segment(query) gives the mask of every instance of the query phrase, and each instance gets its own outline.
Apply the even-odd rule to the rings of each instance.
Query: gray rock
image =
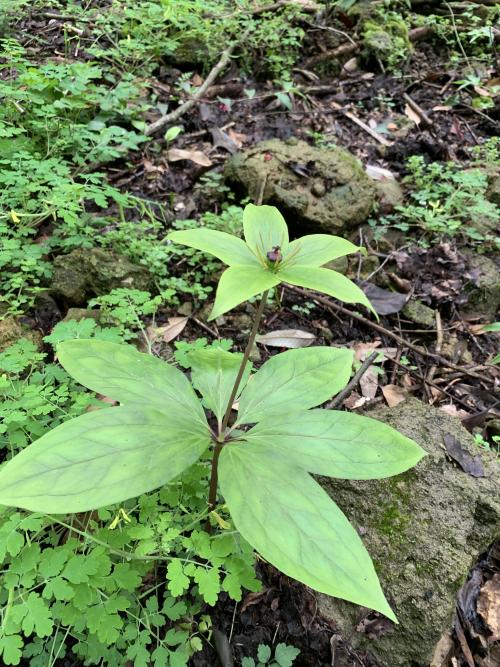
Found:
[[[26,325],[21,323],[16,317],[10,316],[0,319],[0,352],[4,351],[19,340],[25,338],[31,341],[41,350],[43,346],[42,335],[40,331],[35,330]]]
[[[425,326],[432,327],[436,326],[435,311],[418,300],[414,299],[410,299],[405,305],[402,311],[402,314],[413,322]]]
[[[56,258],[53,265],[53,274],[50,290],[52,294],[62,298],[69,303],[75,305],[81,305],[85,304],[87,297],[106,294],[117,287],[128,287],[143,290],[147,289],[151,281],[150,274],[146,268],[132,263],[126,257],[111,251],[100,248],[81,248]]]
[[[319,610],[336,623],[340,631],[354,647],[366,650],[384,667],[428,667],[435,646],[452,619],[457,592],[480,553],[500,535],[500,471],[494,455],[480,451],[469,434],[456,418],[414,399],[409,399],[395,408],[374,410],[369,415],[388,423],[419,443],[429,454],[412,470],[392,478],[362,482],[320,479],[322,484],[357,528],[373,560],[386,595],[401,623],[397,626],[375,614],[341,600],[319,594]],[[448,458],[443,447],[443,437],[449,433],[473,456],[480,456],[484,464],[485,478],[471,477]]]
[[[467,258],[468,272],[475,277],[467,286],[468,302],[461,310],[465,314],[478,316],[488,320],[494,320],[500,305],[500,270],[496,263],[490,258],[466,249],[463,253]]]
[[[258,196],[261,184],[266,177],[263,202],[278,206],[290,216],[290,222],[299,221],[308,227],[302,233],[317,232],[337,234],[350,229],[366,220],[373,206],[376,189],[356,158],[347,151],[338,147],[316,148],[302,141],[292,140],[286,142],[271,140],[256,145],[251,149],[235,154],[227,163],[225,173],[227,180],[240,185],[255,200]]]

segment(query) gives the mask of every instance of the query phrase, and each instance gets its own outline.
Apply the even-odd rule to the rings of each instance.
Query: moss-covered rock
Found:
[[[374,202],[375,188],[356,158],[347,151],[339,147],[317,148],[298,140],[283,141],[271,140],[259,144],[248,150],[235,154],[227,163],[225,173],[227,180],[241,187],[254,201],[258,197],[261,185],[265,181],[263,202],[278,206],[288,215],[290,224],[302,223],[307,229],[296,230],[302,233],[318,232],[339,234],[365,221],[371,210]]]
[[[402,311],[402,314],[413,322],[429,327],[434,327],[436,323],[435,315],[435,311],[418,300],[416,299],[410,299],[405,305]]]
[[[33,342],[40,350],[43,344],[41,332],[32,329],[28,326],[21,323],[17,317],[9,316],[0,320],[0,352],[2,352],[22,338],[26,338]]]
[[[387,479],[362,482],[320,479],[323,485],[356,527],[373,559],[384,590],[400,622],[397,626],[347,602],[319,595],[320,611],[334,621],[353,645],[369,651],[383,667],[428,667],[434,648],[444,629],[451,624],[457,592],[479,554],[500,535],[500,471],[494,455],[479,451],[471,436],[456,419],[435,408],[411,398],[395,408],[372,411],[369,415],[390,424],[419,443],[429,454],[417,466],[404,474]],[[485,478],[471,477],[448,458],[443,445],[445,435],[452,435],[471,456],[481,456],[485,467]]]
[[[138,289],[147,289],[151,281],[151,277],[146,268],[132,263],[126,257],[111,251],[99,248],[81,248],[56,258],[53,267],[53,274],[50,290],[52,294],[72,305],[83,305],[89,296],[97,296],[109,293],[113,289],[120,287],[128,287]]]
[[[465,307],[461,308],[461,311],[469,315],[473,314],[484,318],[488,320],[494,320],[497,312],[500,306],[500,269],[494,261],[484,255],[481,255],[472,251],[462,251],[467,258],[467,266],[468,272],[471,277],[470,281],[466,289],[468,296],[468,301]]]

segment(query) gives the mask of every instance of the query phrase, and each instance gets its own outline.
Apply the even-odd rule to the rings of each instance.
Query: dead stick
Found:
[[[432,126],[432,122],[427,114],[418,103],[415,102],[407,93],[403,93],[403,97],[406,101],[411,109],[417,114],[426,125]]]
[[[342,392],[341,392],[325,406],[328,409],[334,409],[339,406],[342,402],[351,392],[357,385],[362,377],[375,360],[380,355],[379,350],[371,353],[363,363]]]
[[[431,358],[437,360],[441,365],[461,373],[470,377],[484,381],[492,382],[492,380],[467,369],[454,364],[437,354],[432,353],[419,346],[413,344],[379,324],[371,321],[364,317],[347,309],[340,305],[320,295],[311,295],[310,291],[290,285],[289,289],[303,296],[311,298],[311,296],[317,301],[331,310],[338,311],[373,329],[383,334],[392,338],[421,356]]]
[[[335,109],[341,112],[342,114],[360,127],[377,141],[381,144],[385,146],[392,146],[394,143],[388,140],[375,130],[370,127],[353,113],[349,111],[342,109],[341,105],[331,101],[330,105]]]
[[[150,136],[169,124],[175,122],[193,107],[215,81],[228,64],[235,49],[239,43],[243,43],[249,34],[248,30],[242,35],[241,40],[233,42],[228,48],[224,50],[219,60],[209,73],[203,83],[192,97],[173,111],[162,116],[147,127],[145,131],[145,136]]]
[[[307,68],[337,57],[354,53],[360,50],[360,45],[355,43],[347,43],[339,46],[334,49],[325,51],[322,53],[307,59],[304,64],[304,67]],[[433,31],[431,26],[420,26],[409,31],[409,37],[410,41],[417,41],[426,37]]]

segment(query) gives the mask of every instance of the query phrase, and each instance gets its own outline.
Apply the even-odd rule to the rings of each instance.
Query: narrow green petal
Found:
[[[362,290],[350,280],[341,274],[337,272],[324,268],[319,268],[300,266],[291,266],[279,271],[278,274],[281,280],[288,283],[327,294],[341,301],[348,303],[359,303],[365,306],[370,310],[378,317],[376,312]]]
[[[249,203],[244,210],[243,218],[244,234],[246,242],[253,252],[259,256],[265,258],[267,253],[275,247],[279,247],[282,253],[286,252],[289,244],[288,228],[282,215],[276,207],[265,205],[257,206]]]
[[[302,237],[290,243],[286,254],[284,260],[288,266],[297,265],[301,266],[318,267],[340,257],[353,253],[359,252],[362,249],[349,241],[340,237],[323,234],[314,234]]]
[[[243,302],[279,284],[280,280],[277,275],[259,265],[254,267],[248,266],[232,266],[225,270],[220,279],[217,290],[215,302],[209,320],[213,320]]]
[[[191,230],[184,230],[171,232],[167,237],[171,241],[192,247],[215,256],[228,265],[257,265],[258,261],[249,248],[242,240],[237,237],[224,232],[214,230],[202,229],[195,229]]]

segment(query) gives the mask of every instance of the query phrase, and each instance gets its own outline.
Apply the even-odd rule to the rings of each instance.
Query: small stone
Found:
[[[379,258],[375,255],[370,255],[366,257],[362,257],[362,262],[360,274],[360,278],[364,280],[368,280],[372,275],[380,266],[380,262]]]
[[[38,349],[42,349],[43,345],[42,334],[38,331],[31,328],[20,323],[17,317],[9,316],[1,320],[0,321],[0,352],[4,351],[19,340],[25,338],[31,341],[36,345]]]
[[[311,188],[311,192],[317,197],[321,197],[325,195],[326,191],[326,189],[324,183],[319,181],[314,183]]]
[[[62,321],[68,321],[73,320],[78,322],[84,319],[93,319],[97,321],[100,315],[100,311],[97,309],[73,308],[69,308],[66,315]]]
[[[496,316],[497,311],[500,306],[500,270],[495,261],[484,255],[479,254],[469,250],[465,250],[461,252],[466,256],[468,273],[472,278],[466,287],[466,291],[468,295],[468,301],[466,305],[461,308],[461,312],[469,316],[473,315],[489,321],[494,321]]]
[[[84,304],[89,296],[97,296],[105,294],[118,287],[128,287],[145,291],[151,283],[151,277],[147,268],[133,264],[124,256],[114,252],[100,248],[78,248],[68,254],[58,256],[54,261],[54,268],[50,291],[54,295],[73,305]]]
[[[193,306],[192,302],[185,301],[177,310],[177,314],[183,316],[188,317],[192,315],[193,310]]]
[[[347,256],[343,256],[329,262],[324,267],[343,274],[344,275],[347,273],[349,265],[349,261]]]
[[[428,327],[435,327],[436,321],[435,311],[418,300],[416,299],[410,299],[405,305],[402,311],[402,315],[406,317],[413,322]]]

